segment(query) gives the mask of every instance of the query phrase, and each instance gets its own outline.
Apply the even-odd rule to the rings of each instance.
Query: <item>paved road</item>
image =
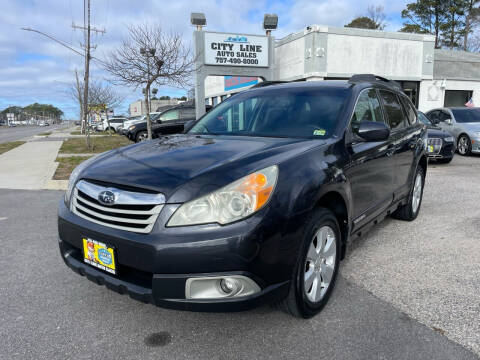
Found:
[[[454,269],[464,258],[459,255],[472,249],[466,245],[462,232],[461,245],[453,256],[434,246],[426,250],[424,242],[418,252],[409,238],[416,239],[416,231],[425,232],[419,227],[435,225],[447,232],[444,236],[454,244],[458,221],[451,221],[441,214],[451,207],[454,196],[464,199],[470,194],[464,186],[475,179],[479,169],[472,165],[480,159],[469,158],[429,172],[429,184],[422,214],[417,223],[409,224],[389,219],[363,239],[354,243],[343,266],[337,286],[329,303],[321,314],[309,320],[296,319],[267,306],[249,312],[228,314],[189,313],[162,309],[140,303],[96,285],[74,273],[65,266],[59,256],[56,241],[56,206],[63,192],[0,190],[0,320],[0,358],[11,359],[223,359],[314,359],[479,359],[474,353],[448,338],[458,324],[448,311],[461,318],[467,331],[474,329],[479,317],[478,298],[470,298],[472,288],[478,291],[477,256],[474,252],[470,260],[462,265],[460,276],[443,283],[437,278],[432,281],[432,271],[421,272],[438,264],[442,266],[450,261],[449,269]],[[467,211],[459,212],[457,204],[449,215],[461,217],[478,231],[478,211],[471,208],[472,202],[467,202]],[[427,306],[433,306],[427,313],[435,313],[444,323],[436,326],[418,315]],[[456,341],[468,340],[473,345],[480,343],[478,331],[463,339],[461,330]],[[456,302],[451,302],[450,288],[465,295]],[[405,288],[415,289],[412,297],[405,299]],[[461,280],[469,268],[472,273],[467,282]],[[404,273],[411,273],[410,282],[404,282]],[[445,303],[439,304],[442,293],[446,294]],[[461,182],[458,188],[451,184],[453,180]],[[427,325],[423,325],[412,317],[417,317]],[[447,246],[446,240],[437,247]],[[405,267],[393,271],[399,264]]]
[[[21,140],[25,139],[37,134],[45,132],[49,132],[55,129],[65,126],[66,125],[54,125],[46,127],[32,126],[22,126],[12,127],[0,126],[0,143]]]

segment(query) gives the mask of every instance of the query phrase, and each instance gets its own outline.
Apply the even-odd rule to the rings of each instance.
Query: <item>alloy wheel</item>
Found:
[[[458,150],[461,155],[466,155],[468,151],[469,145],[468,139],[464,136],[463,136],[459,139],[458,146]]]
[[[422,177],[420,173],[418,173],[416,177],[413,192],[412,202],[412,206],[413,214],[417,212],[419,207],[422,195]]]
[[[148,134],[146,133],[141,133],[138,137],[138,141],[140,142],[145,141],[148,139]]]
[[[333,278],[336,259],[336,243],[337,239],[333,230],[330,226],[322,226],[315,234],[310,244],[306,258],[304,274],[304,288],[305,294],[308,300],[313,303],[318,303],[323,298],[327,291]]]

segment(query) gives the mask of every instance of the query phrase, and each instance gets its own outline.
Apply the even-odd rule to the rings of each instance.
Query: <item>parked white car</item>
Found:
[[[126,118],[122,117],[113,117],[108,120],[108,123],[106,119],[101,122],[96,126],[96,130],[99,131],[107,131],[109,127],[108,125],[110,125],[110,130],[115,131],[113,132],[118,132],[118,128],[126,121]]]

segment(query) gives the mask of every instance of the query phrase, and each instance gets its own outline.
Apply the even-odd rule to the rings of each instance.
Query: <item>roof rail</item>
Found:
[[[369,82],[380,82],[385,84],[386,85],[400,90],[403,91],[403,90],[400,85],[400,84],[395,81],[379,76],[372,74],[356,74],[352,76],[351,76],[348,82],[354,84],[354,83]]]
[[[252,88],[258,88],[273,85],[284,83],[287,83],[287,81],[262,81],[264,82],[260,82],[251,87]]]

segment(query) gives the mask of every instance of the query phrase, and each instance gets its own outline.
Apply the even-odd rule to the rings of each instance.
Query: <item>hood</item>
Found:
[[[311,148],[325,144],[324,140],[230,136],[205,136],[186,134],[164,136],[164,137],[111,151],[90,165],[82,172],[80,177],[115,184],[135,187],[164,193],[169,203],[181,203],[192,199],[215,190],[254,171],[279,163]]]

